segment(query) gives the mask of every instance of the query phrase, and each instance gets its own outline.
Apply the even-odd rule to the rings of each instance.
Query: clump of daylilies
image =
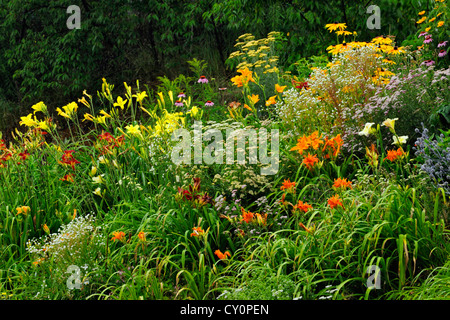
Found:
[[[335,160],[339,154],[343,141],[339,134],[332,138],[327,137],[323,138],[321,134],[319,137],[319,134],[317,130],[310,135],[303,135],[302,137],[298,138],[296,146],[292,147],[289,151],[297,151],[303,158],[302,163],[309,171],[313,171],[316,168],[322,167],[324,158],[325,159]],[[319,161],[319,157],[321,158]]]
[[[182,188],[178,186],[178,191],[175,196],[176,201],[186,201],[190,203],[195,207],[199,207],[203,206],[207,204],[213,204],[213,200],[211,196],[209,196],[207,192],[200,193],[200,178],[193,178],[194,182],[194,185],[189,185],[187,189]]]
[[[398,136],[395,130],[395,122],[398,118],[388,119],[382,122],[382,126],[386,126],[393,135],[393,140],[392,144],[398,147],[397,149],[393,149],[387,150],[387,156],[382,160],[388,160],[391,162],[395,162],[399,160],[403,159],[408,156],[408,152],[403,149],[402,145],[406,143],[408,136]],[[375,145],[371,143],[371,147],[366,147],[366,157],[370,166],[376,169],[379,163],[378,159],[379,157],[378,152]],[[375,127],[375,123],[366,123],[364,129],[358,135],[369,137],[371,135],[375,135],[380,134],[380,124]],[[379,140],[382,141],[381,136],[377,136]]]

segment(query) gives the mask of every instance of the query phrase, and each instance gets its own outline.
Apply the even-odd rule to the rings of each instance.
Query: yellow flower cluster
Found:
[[[442,27],[445,23],[445,18],[440,16],[445,12],[448,11],[447,4],[442,0],[436,0],[436,4],[434,8],[429,12],[428,16],[425,16],[426,12],[425,10],[418,13],[420,19],[416,21],[416,24],[420,25],[421,29],[420,30],[421,33],[428,32],[433,29],[433,30],[437,30]]]
[[[262,70],[262,73],[272,73],[280,71],[277,66],[278,56],[273,55],[272,45],[276,41],[276,37],[281,33],[273,31],[268,34],[267,38],[256,40],[254,36],[249,33],[244,34],[239,37],[235,46],[239,49],[229,55],[228,61],[237,59],[238,61],[237,69],[248,69],[253,70],[258,69]]]

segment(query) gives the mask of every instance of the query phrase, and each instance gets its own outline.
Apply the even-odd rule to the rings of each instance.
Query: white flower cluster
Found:
[[[89,248],[97,248],[105,244],[98,231],[100,228],[94,226],[94,217],[90,215],[78,216],[69,223],[60,227],[57,233],[51,234],[43,238],[29,240],[27,244],[27,251],[41,258],[52,258],[55,263],[70,263],[83,261],[87,261],[92,257],[89,257],[90,252]],[[97,250],[94,249],[95,255]]]
[[[377,54],[376,48],[369,46],[365,46],[333,56],[333,61],[324,68],[313,68],[310,76],[307,80],[307,86],[300,89],[292,88],[283,92],[283,100],[276,104],[276,113],[294,134],[300,134],[312,126],[325,128],[331,133],[332,128],[337,125],[356,120],[354,114],[359,108],[363,108],[363,104],[366,98],[374,94],[377,82],[392,75],[386,68],[381,55]]]

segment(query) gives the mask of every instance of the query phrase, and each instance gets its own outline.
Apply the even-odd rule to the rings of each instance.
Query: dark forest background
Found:
[[[328,32],[324,27],[326,23],[345,22],[349,30],[358,32],[358,40],[365,41],[382,34],[394,34],[399,43],[415,37],[417,14],[420,10],[430,10],[435,1],[402,0],[354,1],[333,0],[323,1],[300,0],[282,1],[231,0],[227,1],[207,0],[180,1],[176,0],[72,0],[68,1],[28,0],[0,0],[0,112],[1,116],[0,130],[13,125],[24,109],[41,100],[53,109],[81,97],[84,88],[93,93],[100,88],[103,77],[118,85],[124,82],[133,83],[136,79],[151,86],[156,86],[158,76],[165,75],[170,78],[190,71],[187,61],[195,58],[208,62],[207,75],[226,85],[234,70],[227,69],[225,62],[229,54],[233,51],[238,35],[251,32],[256,38],[264,37],[271,31],[280,31],[285,35],[280,56],[280,64],[285,70],[290,68],[302,58],[326,53],[326,47],[335,42],[335,35]],[[365,24],[370,14],[365,11],[373,3],[381,8],[381,30],[369,30]],[[70,15],[66,11],[69,5],[78,5],[81,10],[81,29],[68,30],[66,22]]]

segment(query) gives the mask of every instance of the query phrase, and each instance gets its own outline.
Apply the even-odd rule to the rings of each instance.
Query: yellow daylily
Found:
[[[94,121],[94,117],[90,114],[89,113],[85,113],[84,115],[84,119],[83,121],[89,120],[90,121]]]
[[[147,91],[143,91],[137,94],[133,95],[133,97],[136,97],[137,101],[142,104],[143,99],[146,97],[148,97],[147,93],[145,92]]]
[[[253,106],[254,105],[261,99],[259,99],[259,95],[252,94],[251,96],[249,95],[248,94],[248,98]]]
[[[35,111],[32,113],[40,112],[47,113],[47,106],[43,103],[45,102],[41,101],[36,104],[32,106],[32,109]]]
[[[94,190],[96,191],[93,191],[94,194],[99,196],[101,197],[103,196],[101,190],[101,189],[102,188],[98,187]]]
[[[390,129],[391,132],[394,132],[395,121],[399,119],[398,118],[390,119],[389,118],[384,121],[383,121],[382,125],[383,125]]]
[[[111,118],[111,115],[110,115],[105,111],[102,109],[99,113],[108,118]]]
[[[38,125],[38,123],[36,119],[36,117],[35,116],[33,120],[32,118],[33,114],[30,113],[29,115],[19,118],[22,120],[18,123],[21,125],[24,125],[28,127],[33,127]]]
[[[37,126],[41,129],[45,131],[51,131],[51,127],[49,125],[46,121],[39,121]]]
[[[76,112],[78,108],[78,106],[76,102],[71,102],[63,107],[64,112],[59,108],[58,108],[55,110],[59,113],[58,114],[66,118],[70,118],[71,119]]]
[[[21,206],[16,208],[17,212],[17,215],[21,214],[25,216],[27,216],[29,211],[30,211],[30,207],[28,206]]]
[[[125,103],[129,100],[127,99],[123,100],[122,97],[118,96],[117,98],[117,102],[113,104],[115,105],[113,106],[117,106],[120,107],[123,111]]]
[[[287,86],[281,86],[277,84],[275,84],[275,89],[278,93],[282,93]]]
[[[107,116],[105,115],[103,116],[98,116],[94,118],[94,122],[101,124],[107,125],[106,124],[106,120]]]
[[[376,123],[366,123],[364,129],[362,131],[357,134],[362,135],[363,135],[367,137],[371,134],[375,133],[376,131],[377,130],[371,127]]]
[[[405,144],[408,138],[408,136],[402,136],[396,137],[398,136],[393,136],[393,142],[392,144],[401,146],[399,145]]]
[[[127,129],[127,133],[134,135],[141,135],[141,133],[139,125],[129,125],[125,127]]]
[[[276,104],[276,94],[275,96],[271,96],[266,102],[266,106],[273,105],[271,104]]]
[[[78,99],[78,103],[79,102],[83,104],[87,107],[89,108],[90,106],[88,102],[85,98],[84,96],[80,99]]]

